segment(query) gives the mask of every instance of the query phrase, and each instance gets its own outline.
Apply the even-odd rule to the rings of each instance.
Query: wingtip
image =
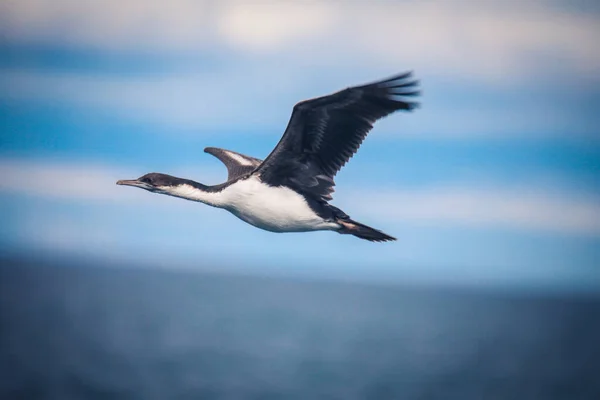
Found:
[[[405,81],[414,76],[414,70],[408,70],[406,71],[389,76],[386,78],[364,84],[356,87],[368,87],[372,86],[379,87],[395,87],[393,86],[389,86],[402,81],[401,86],[413,86],[412,81],[406,83]]]
[[[386,234],[383,234],[383,232],[380,232],[386,237],[375,238],[377,239],[366,239],[374,242],[379,243],[383,243],[397,241],[397,238],[391,236]]]
[[[403,72],[395,74],[387,78],[380,81],[380,83],[386,83],[400,80],[404,80],[410,78],[414,76],[414,71],[412,70],[408,70]]]
[[[419,102],[407,102],[407,111],[413,111],[413,110],[421,108],[421,103]]]

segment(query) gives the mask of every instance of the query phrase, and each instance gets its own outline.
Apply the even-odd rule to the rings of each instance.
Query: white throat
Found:
[[[174,186],[160,187],[161,192],[168,195],[202,203],[216,207],[223,207],[223,199],[222,192],[209,192],[195,187],[188,184],[180,184],[182,185]]]

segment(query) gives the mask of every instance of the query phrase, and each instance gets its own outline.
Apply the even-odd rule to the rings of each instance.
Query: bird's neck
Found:
[[[221,207],[223,204],[221,190],[215,190],[213,187],[204,185],[200,183],[188,180],[182,180],[179,183],[162,189],[163,193],[172,196],[182,198],[187,200],[200,202],[209,205],[216,207]]]

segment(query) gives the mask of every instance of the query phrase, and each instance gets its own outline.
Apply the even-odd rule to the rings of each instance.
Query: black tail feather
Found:
[[[374,242],[380,242],[393,241],[397,240],[397,239],[380,231],[357,222],[350,219],[338,219],[337,221],[342,227],[338,232],[341,234],[350,234],[362,239]]]

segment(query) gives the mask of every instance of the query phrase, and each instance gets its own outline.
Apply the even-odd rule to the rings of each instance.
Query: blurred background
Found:
[[[0,366],[7,378],[0,386],[0,394],[17,398],[528,398],[598,398],[599,288],[600,284],[600,5],[587,0],[492,1],[152,1],[0,0],[0,294]],[[421,108],[412,113],[398,113],[378,123],[353,160],[338,174],[333,204],[365,223],[399,238],[397,242],[380,245],[333,233],[272,234],[247,225],[225,211],[182,200],[115,185],[116,181],[158,171],[212,185],[226,180],[225,166],[202,150],[207,146],[221,147],[264,159],[278,142],[296,102],[385,77],[411,69],[422,84]]]

